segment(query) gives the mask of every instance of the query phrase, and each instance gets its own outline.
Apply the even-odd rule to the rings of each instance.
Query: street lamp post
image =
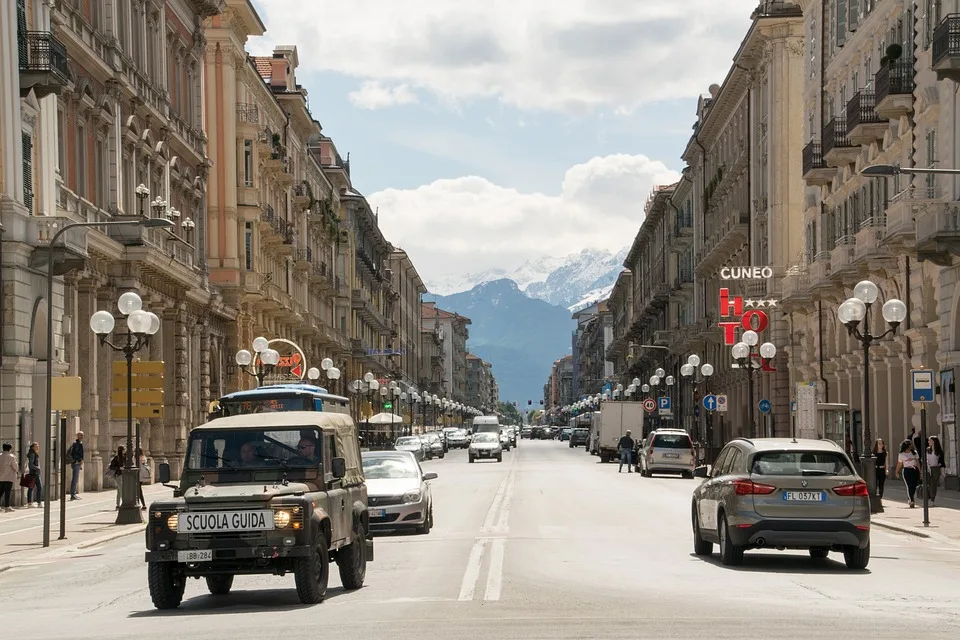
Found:
[[[142,523],[141,511],[136,505],[138,497],[139,471],[133,464],[136,453],[133,435],[133,393],[132,365],[135,354],[149,344],[149,338],[160,329],[161,323],[157,314],[142,310],[142,300],[136,292],[128,291],[120,296],[118,302],[119,311],[126,317],[128,330],[124,336],[124,342],[115,344],[106,338],[115,328],[115,318],[111,312],[101,310],[93,314],[90,320],[90,327],[98,337],[101,346],[108,346],[115,351],[122,352],[126,358],[127,394],[127,440],[125,464],[121,476],[121,505],[118,511],[116,525]]]
[[[693,389],[691,412],[695,418],[697,403],[697,389],[700,384],[706,382],[714,372],[714,366],[706,362],[701,365],[701,358],[696,354],[691,354],[688,358],[687,363],[681,366],[680,370],[681,376],[689,380]],[[701,442],[706,442],[708,451],[712,445],[712,437],[708,438],[707,428],[698,429]],[[704,425],[708,416],[705,416]],[[700,375],[697,375],[698,370]]]
[[[329,391],[334,394],[337,383],[341,376],[341,370],[335,366],[333,360],[329,358],[324,358],[321,362],[321,369],[326,372],[326,375],[329,382]]]
[[[863,280],[854,287],[854,296],[841,303],[837,311],[839,320],[845,325],[850,335],[860,341],[863,358],[863,436],[860,461],[861,467],[860,471],[868,486],[872,513],[883,512],[882,503],[876,491],[876,467],[872,449],[869,350],[872,344],[895,332],[899,325],[906,319],[908,311],[906,305],[898,299],[887,300],[882,307],[882,315],[889,327],[884,333],[878,336],[873,335],[870,327],[869,312],[879,295],[879,288],[871,281]],[[858,327],[863,321],[863,329]]]
[[[732,356],[741,368],[746,368],[748,381],[748,412],[751,431],[751,436],[756,437],[757,433],[755,414],[754,386],[753,382],[755,349],[759,341],[759,335],[754,330],[746,330],[742,336],[742,340],[732,347]],[[777,350],[776,346],[769,341],[759,346],[759,352],[762,362],[761,366],[765,366],[775,357]]]
[[[235,356],[235,360],[243,372],[257,379],[258,387],[263,386],[265,378],[279,362],[280,356],[277,351],[269,347],[269,341],[263,337],[256,337],[252,343],[253,353],[245,349],[239,350]],[[251,363],[254,368],[249,370]]]
[[[54,271],[54,250],[57,240],[68,230],[78,228],[106,228],[125,225],[133,225],[149,228],[170,228],[171,222],[161,219],[140,218],[135,220],[110,221],[106,222],[81,222],[64,225],[52,237],[48,245],[46,282],[47,288],[47,332],[46,341],[47,347],[45,396],[47,416],[49,415],[52,402],[53,360],[52,354],[53,336],[53,293]],[[51,473],[56,462],[55,451],[50,446],[51,438],[49,417],[44,420],[45,447],[48,451],[48,460],[45,466],[43,485],[48,488],[44,493],[44,504],[42,546],[47,548],[50,543],[50,501]],[[65,494],[61,490],[61,530],[60,539],[65,539],[65,502],[63,498]],[[65,430],[61,428],[59,447],[63,448],[66,435]],[[61,479],[61,486],[66,482],[65,469]]]

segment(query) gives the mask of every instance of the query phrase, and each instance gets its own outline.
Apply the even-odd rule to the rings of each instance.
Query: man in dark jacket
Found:
[[[620,453],[620,466],[618,472],[622,472],[623,465],[626,464],[628,468],[628,473],[632,473],[631,463],[632,459],[632,454],[635,447],[635,442],[631,436],[631,431],[627,430],[625,434],[619,441],[618,446]]]
[[[68,452],[68,458],[71,464],[71,468],[72,474],[70,488],[70,499],[75,500],[79,499],[77,492],[83,465],[84,457],[83,439],[84,435],[82,431],[76,434],[76,440],[71,446]]]

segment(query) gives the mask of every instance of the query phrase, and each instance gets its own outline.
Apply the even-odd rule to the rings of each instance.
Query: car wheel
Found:
[[[682,477],[686,479],[691,479],[694,477],[692,472],[690,471],[683,471],[682,473]]]
[[[474,463],[475,460],[474,456],[469,456],[468,459],[469,463]]]
[[[417,528],[417,532],[424,535],[429,534],[433,525],[432,506],[430,506],[426,517],[424,523]]]
[[[702,538],[698,512],[695,503],[692,508],[692,520],[694,547],[694,554],[700,556],[707,556],[712,554],[713,548],[713,543]]]
[[[497,463],[502,462],[502,453],[497,456]]]
[[[294,572],[296,587],[301,604],[317,604],[323,601],[326,594],[329,578],[329,544],[324,533],[320,532],[317,536],[310,555],[296,558],[294,562]]]
[[[176,563],[160,562],[149,562],[148,567],[148,583],[151,599],[155,607],[162,610],[174,609],[178,607],[182,601],[186,582],[183,574]]]
[[[823,559],[827,558],[829,553],[829,549],[825,548],[809,548],[809,554],[811,558],[818,559]]]
[[[868,540],[867,546],[862,549],[856,546],[848,546],[843,549],[845,563],[848,569],[857,570],[862,570],[866,568],[870,559],[870,544]]]
[[[211,576],[206,576],[205,579],[208,590],[211,594],[216,596],[227,595],[231,590],[234,579],[234,575],[215,575]]]
[[[442,459],[445,457],[445,453],[441,453],[439,456],[441,460]]]
[[[363,526],[359,525],[352,543],[337,553],[337,563],[342,584],[345,589],[352,590],[361,588],[365,579],[366,565],[367,561],[366,536]]]
[[[729,528],[725,514],[721,516],[718,530],[720,557],[722,564],[729,566],[736,566],[741,564],[743,559],[744,549],[733,544],[729,537]]]

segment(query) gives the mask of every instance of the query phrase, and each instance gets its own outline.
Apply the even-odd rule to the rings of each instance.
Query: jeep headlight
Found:
[[[415,503],[420,501],[422,496],[421,491],[418,489],[405,493],[402,497],[402,503],[407,504]]]
[[[172,531],[176,532],[178,528],[178,522],[179,518],[178,513],[174,513],[167,518],[166,524],[168,529]]]
[[[288,511],[277,510],[279,511],[275,511],[274,522],[276,528],[281,529],[285,528],[290,524],[291,518],[291,513]]]

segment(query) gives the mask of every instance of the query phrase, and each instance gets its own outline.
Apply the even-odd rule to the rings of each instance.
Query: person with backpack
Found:
[[[67,457],[70,462],[72,474],[70,488],[70,500],[76,500],[80,499],[77,493],[80,482],[84,459],[84,450],[83,443],[84,433],[80,430],[76,435],[76,440],[71,446],[68,452]]]

